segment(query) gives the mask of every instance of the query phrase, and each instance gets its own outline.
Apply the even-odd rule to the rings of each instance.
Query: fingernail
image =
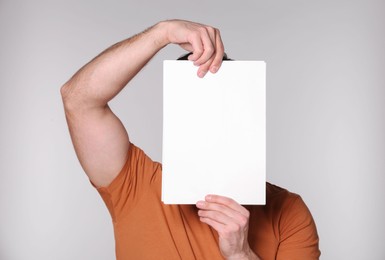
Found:
[[[200,71],[198,74],[199,77],[202,78],[206,75],[207,72],[205,71]]]
[[[218,67],[214,66],[215,67],[212,67],[210,71],[213,73],[216,73],[218,71]]]
[[[212,198],[212,196],[210,195],[208,195],[205,197],[206,201],[210,201]]]
[[[205,203],[206,202],[200,201],[199,200],[196,204],[197,207],[203,207]]]

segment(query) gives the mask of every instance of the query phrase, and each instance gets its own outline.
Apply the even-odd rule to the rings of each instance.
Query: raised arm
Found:
[[[202,77],[209,71],[215,73],[220,67],[224,50],[219,31],[213,27],[181,20],[172,20],[159,23],[139,34],[115,44],[103,52],[83,67],[66,83],[62,86],[61,90],[67,121],[75,151],[84,170],[92,182],[98,187],[109,185],[119,172],[125,162],[129,145],[129,138],[127,132],[121,122],[110,109],[108,104],[160,49],[171,43],[178,44],[184,49],[194,53],[189,57],[198,67],[198,76]]]

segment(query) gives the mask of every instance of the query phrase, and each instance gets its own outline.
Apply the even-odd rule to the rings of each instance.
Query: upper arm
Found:
[[[280,223],[280,242],[277,255],[277,259],[284,259],[288,260],[293,259],[319,259],[320,254],[319,247],[319,240],[315,223],[309,210],[301,198],[302,197],[296,195],[296,198],[288,205],[283,210]]]
[[[76,106],[64,101],[65,107],[66,117],[72,141],[79,160],[84,170],[93,184],[97,187],[108,186],[112,181],[116,177],[126,161],[129,145],[129,140],[127,132],[119,119],[111,110],[108,105],[101,107],[88,107]]]

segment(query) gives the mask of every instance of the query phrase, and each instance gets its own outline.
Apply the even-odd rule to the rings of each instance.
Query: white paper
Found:
[[[189,61],[172,61],[166,60],[164,64],[163,101],[163,152],[162,201],[166,204],[195,204],[198,200],[202,200],[208,194],[216,194],[229,197],[241,204],[265,204],[266,160],[266,92],[265,82],[266,68],[265,61],[224,61],[219,71],[215,74],[208,73],[204,78],[197,77],[197,68]]]

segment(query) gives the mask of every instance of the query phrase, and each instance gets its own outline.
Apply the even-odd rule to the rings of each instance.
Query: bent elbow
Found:
[[[69,111],[69,110],[73,109],[76,103],[73,93],[74,92],[70,89],[72,88],[70,83],[66,82],[60,89],[60,92],[65,111]]]
[[[61,85],[60,92],[61,96],[64,103],[68,98],[69,91],[69,87],[68,83],[65,83],[62,87]]]

